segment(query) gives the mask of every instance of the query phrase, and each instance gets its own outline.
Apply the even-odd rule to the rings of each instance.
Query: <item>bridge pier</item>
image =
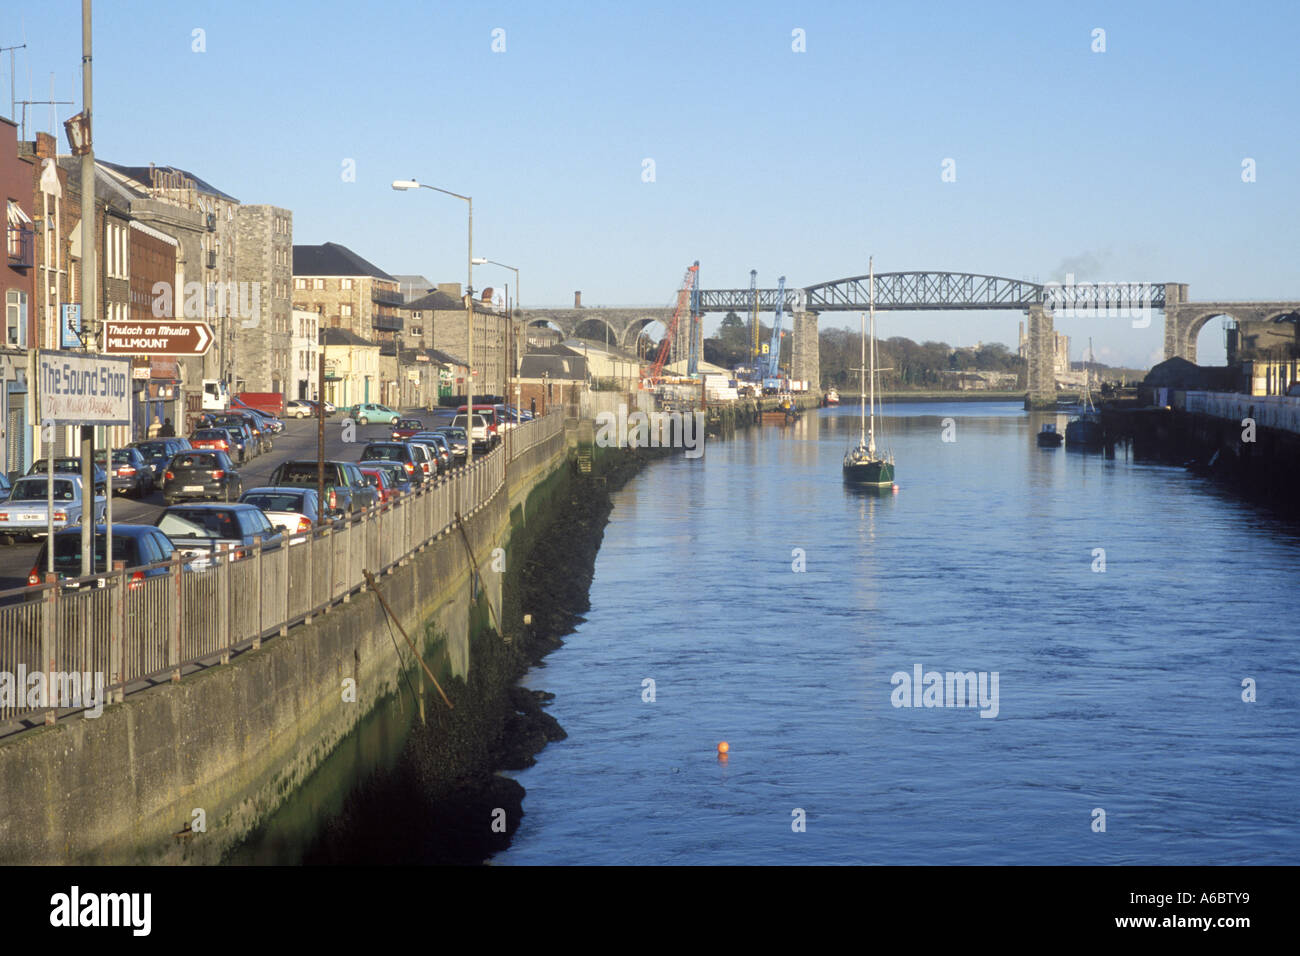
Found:
[[[1053,313],[1042,305],[1030,305],[1028,311],[1026,356],[1028,389],[1025,401],[1025,409],[1054,408],[1056,403],[1055,368],[1054,362],[1055,344]]]
[[[793,313],[793,337],[791,359],[791,375],[793,379],[806,381],[809,389],[820,389],[820,379],[818,313],[805,311]]]

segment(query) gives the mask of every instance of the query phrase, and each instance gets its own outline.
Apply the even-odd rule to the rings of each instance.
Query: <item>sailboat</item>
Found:
[[[1091,370],[1092,343],[1090,338],[1089,343],[1089,362],[1085,363],[1085,379],[1081,413],[1066,424],[1065,435],[1066,447],[1097,447],[1103,444],[1102,428],[1099,413],[1092,403],[1090,386]]]
[[[863,377],[861,391],[861,422],[860,439],[857,446],[847,451],[843,460],[843,477],[845,482],[857,485],[881,488],[893,487],[895,476],[893,454],[878,455],[874,437],[875,381],[874,270],[873,261],[869,259],[870,319],[870,364],[868,368],[867,333],[865,317],[862,333],[862,365],[859,370]],[[868,412],[868,391],[870,395]]]

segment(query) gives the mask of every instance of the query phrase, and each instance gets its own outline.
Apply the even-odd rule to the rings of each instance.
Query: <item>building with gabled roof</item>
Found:
[[[325,327],[345,329],[370,342],[392,342],[404,328],[403,303],[398,280],[345,246],[330,241],[317,245],[293,245],[293,307],[321,313]]]

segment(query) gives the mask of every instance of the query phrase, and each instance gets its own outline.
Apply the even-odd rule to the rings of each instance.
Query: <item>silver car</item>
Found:
[[[0,508],[0,534],[29,538],[45,537],[49,526],[47,476],[27,476],[17,480],[9,497]],[[56,473],[53,484],[53,527],[57,530],[82,525],[84,505],[80,475]],[[108,499],[101,495],[94,495],[91,507],[95,525],[103,521]]]

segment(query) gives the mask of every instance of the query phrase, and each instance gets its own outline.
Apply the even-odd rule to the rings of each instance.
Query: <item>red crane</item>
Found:
[[[698,273],[699,263],[697,262],[687,268],[678,296],[675,310],[646,379],[651,388],[663,379],[663,369],[670,353],[673,340],[681,317],[685,310],[689,308],[691,293]]]

